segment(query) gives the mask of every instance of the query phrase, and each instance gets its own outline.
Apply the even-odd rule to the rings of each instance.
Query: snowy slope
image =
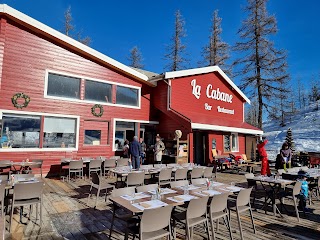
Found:
[[[294,139],[297,151],[301,151],[320,152],[320,102],[318,108],[316,104],[312,104],[307,108],[291,116],[287,116],[285,122],[287,126],[281,127],[279,121],[267,121],[263,123],[265,135],[269,141],[266,147],[269,152],[276,152],[280,149],[282,144],[285,140],[287,129],[290,127],[292,130],[293,139]]]

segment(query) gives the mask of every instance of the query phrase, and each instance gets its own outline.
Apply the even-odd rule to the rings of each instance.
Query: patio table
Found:
[[[267,195],[267,197],[264,205],[262,209],[265,208],[265,213],[267,212],[268,200],[269,202],[269,199],[273,209],[273,214],[276,215],[278,211],[281,217],[283,217],[279,209],[276,204],[276,200],[281,189],[286,187],[286,186],[291,184],[295,182],[291,180],[281,179],[276,179],[273,177],[257,176],[253,178],[253,180],[261,182],[261,184]],[[268,184],[270,186],[270,190],[269,191],[264,184]]]

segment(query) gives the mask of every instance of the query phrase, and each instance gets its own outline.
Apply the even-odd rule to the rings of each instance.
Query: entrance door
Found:
[[[207,134],[204,132],[196,131],[195,130],[193,134],[194,136],[194,140],[193,144],[194,150],[194,161],[196,164],[205,165],[206,161],[206,156],[207,146],[206,148],[207,142]]]

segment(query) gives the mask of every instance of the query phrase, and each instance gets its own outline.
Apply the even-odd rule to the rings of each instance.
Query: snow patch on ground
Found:
[[[292,133],[296,148],[297,151],[301,151],[320,152],[320,105],[319,107],[315,104],[311,104],[308,108],[304,109],[297,113],[286,119],[286,126],[281,127],[279,121],[271,120],[267,120],[263,125],[264,135],[268,138],[269,142],[266,147],[268,154],[272,155],[271,159],[278,153],[280,149],[282,144],[285,140],[288,128],[292,128]]]

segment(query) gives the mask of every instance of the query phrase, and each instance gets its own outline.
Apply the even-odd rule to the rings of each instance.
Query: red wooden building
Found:
[[[262,131],[244,123],[244,103],[249,102],[246,97],[218,67],[201,68],[155,75],[128,67],[8,6],[3,4],[0,8],[0,103],[1,137],[0,160],[44,159],[44,171],[48,171],[55,165],[59,165],[61,158],[70,157],[78,159],[82,157],[110,156],[120,154],[125,139],[131,140],[134,135],[142,136],[148,145],[152,146],[156,132],[162,135],[167,146],[167,155],[172,155],[175,147],[173,139],[175,130],[182,129],[182,155],[193,161],[202,162],[211,156],[210,151],[214,148],[227,152],[244,153],[248,151],[248,139],[258,134],[262,134]],[[31,100],[26,107],[19,108],[17,104],[25,104],[25,99],[20,96]],[[103,114],[98,117],[99,107],[103,108]],[[97,108],[93,108],[95,104],[99,104]]]

